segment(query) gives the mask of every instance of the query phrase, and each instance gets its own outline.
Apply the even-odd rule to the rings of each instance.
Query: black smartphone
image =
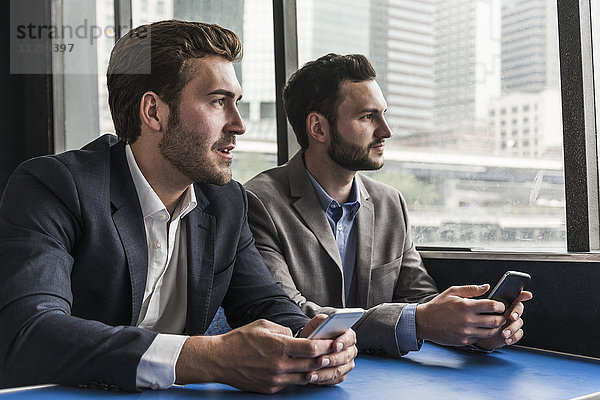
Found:
[[[489,292],[488,299],[499,301],[505,304],[506,309],[509,308],[530,280],[531,276],[527,273],[515,271],[507,271],[492,290]]]

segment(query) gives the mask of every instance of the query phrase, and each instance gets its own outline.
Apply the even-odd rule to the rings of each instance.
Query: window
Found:
[[[556,2],[552,0],[508,0],[500,2],[463,0],[459,3],[439,0],[296,0],[296,15],[299,65],[330,51],[341,53],[360,52],[370,57],[389,105],[388,120],[396,135],[389,141],[385,168],[370,175],[398,188],[408,200],[415,242],[421,246],[451,246],[492,249],[559,250],[586,251],[600,249],[600,239],[571,246],[571,238],[588,236],[598,229],[598,146],[588,121],[597,122],[576,96],[589,96],[591,86],[600,92],[600,85],[576,76],[582,65],[566,65],[561,93],[560,89]],[[247,126],[247,133],[239,137],[233,177],[243,182],[277,162],[276,124],[272,105],[275,101],[273,42],[273,12],[271,0],[226,0],[218,2],[183,0],[161,0],[162,6],[146,0],[120,0],[117,4],[130,6],[134,25],[167,18],[193,19],[218,23],[236,31],[244,41],[245,60],[235,67],[244,90],[244,99],[238,106]],[[55,70],[66,73],[53,75],[54,100],[55,151],[79,147],[103,132],[114,132],[106,98],[105,69],[115,32],[109,30],[73,62],[67,55],[53,55]],[[582,49],[583,64],[592,62],[591,52],[600,53],[600,27],[600,0],[582,1],[579,9],[567,7],[566,2],[558,2],[558,14],[568,14],[560,29],[564,48]],[[114,24],[114,0],[79,1],[58,0],[60,12],[53,12],[53,22],[76,26],[86,19],[107,28]],[[535,1],[547,5],[535,8],[540,18],[522,19],[520,9]],[[418,89],[408,95],[401,90],[407,83]],[[70,74],[73,68],[85,67],[85,74]],[[543,21],[544,30],[527,24]],[[81,96],[92,106],[82,109]],[[588,224],[586,232],[580,232],[576,226]],[[588,69],[598,79],[600,69]],[[569,171],[563,172],[563,152]],[[586,176],[583,186],[572,186]],[[580,31],[593,37],[580,39]],[[588,161],[580,168],[581,159]]]
[[[386,165],[380,170],[368,174],[399,189],[408,202],[414,242],[421,246],[450,246],[492,249],[544,249],[565,250],[565,200],[563,186],[561,108],[558,68],[559,57],[557,41],[556,1],[547,0],[547,7],[537,7],[531,11],[541,14],[532,20],[519,17],[533,0],[480,1],[392,0],[387,1],[297,0],[298,45],[300,65],[329,52],[366,54],[378,72],[377,80],[388,101],[387,120],[395,134],[386,145]],[[529,103],[541,103],[539,123],[532,124],[524,131],[520,124],[520,111],[529,112]],[[521,139],[531,129],[539,129],[541,139],[536,145]],[[507,109],[511,116],[512,140],[504,140]],[[529,79],[531,71],[546,77],[541,81]],[[409,92],[401,90],[407,85],[418,87],[419,91]],[[499,125],[490,123],[498,113],[502,121]],[[541,31],[538,25],[540,19],[547,22]]]
[[[53,57],[54,69],[63,72],[52,75],[55,92],[54,113],[54,148],[56,152],[79,148],[104,133],[115,133],[108,105],[108,95],[106,87],[106,71],[111,50],[114,44],[116,29],[114,21],[114,5],[112,0],[92,1],[64,0],[56,3],[57,12],[53,13],[53,25],[74,29],[73,36],[68,35],[56,41],[68,47],[72,44],[72,51],[54,52]]]

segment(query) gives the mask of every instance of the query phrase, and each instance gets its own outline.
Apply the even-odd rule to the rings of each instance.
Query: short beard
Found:
[[[337,130],[334,123],[329,126],[331,126],[331,142],[327,152],[329,156],[335,163],[344,168],[351,171],[368,170],[377,170],[383,167],[383,161],[376,161],[369,158],[370,149],[374,146],[382,142],[378,140],[370,144],[366,148],[358,145],[349,143],[343,139]]]
[[[178,109],[173,106],[173,110],[169,118],[165,133],[159,143],[159,149],[162,156],[181,173],[194,182],[201,183],[209,183],[221,186],[229,183],[232,179],[232,173],[230,167],[225,171],[218,170],[214,168],[210,160],[204,152],[209,151],[207,140],[203,137],[194,132],[185,129],[180,121]],[[214,144],[210,149],[210,152],[230,144],[235,144],[235,136],[222,138]],[[222,161],[229,167],[231,166],[231,160]]]

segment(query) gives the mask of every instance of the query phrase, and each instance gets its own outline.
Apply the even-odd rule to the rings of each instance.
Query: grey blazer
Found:
[[[249,222],[257,247],[276,281],[280,281],[288,295],[310,316],[320,312],[331,312],[330,307],[345,307],[342,264],[332,231],[313,187],[305,170],[302,152],[298,152],[287,164],[259,174],[245,185],[248,192]],[[361,206],[357,215],[358,242],[357,255],[358,300],[361,307],[368,309],[364,317],[354,326],[358,339],[358,348],[364,352],[395,357],[402,356],[396,343],[396,324],[407,303],[426,302],[438,293],[435,283],[426,270],[411,238],[406,213],[406,204],[402,196],[396,189],[367,177],[357,174]]]

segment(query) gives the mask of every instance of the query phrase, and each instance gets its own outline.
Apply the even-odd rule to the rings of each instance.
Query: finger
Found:
[[[473,308],[473,312],[480,314],[503,314],[505,311],[505,307],[503,303],[498,301],[485,299],[474,299],[469,301]]]
[[[476,319],[474,323],[477,328],[492,329],[496,328],[500,328],[507,323],[506,318],[502,315],[479,315],[477,319]]]
[[[502,330],[502,336],[506,339],[510,338],[512,336],[523,327],[523,321],[522,319],[518,319],[518,320],[511,323],[506,327]]]
[[[341,352],[336,353],[332,353],[319,357],[319,364],[320,368],[328,368],[340,366],[348,363],[355,358],[358,353],[356,346],[351,346]]]
[[[533,298],[533,294],[531,292],[527,291],[521,291],[521,292],[517,298],[516,301],[520,301],[522,302],[531,300]]]
[[[288,356],[303,358],[315,358],[330,353],[333,346],[333,340],[329,339],[320,339],[316,340],[300,338],[290,338],[286,340],[286,347],[285,351]]]
[[[343,381],[350,371],[351,372],[355,365],[354,360],[353,360],[348,363],[337,367],[331,368],[322,369],[310,375],[312,376],[317,375],[316,381],[313,377],[311,383],[322,385],[332,385],[337,384]]]
[[[281,373],[307,373],[314,372],[320,369],[335,366],[339,363],[339,358],[333,359],[328,355],[313,358],[291,357],[279,364],[277,370]]]
[[[519,329],[519,330],[515,332],[515,334],[510,337],[504,340],[507,345],[512,345],[516,343],[523,337],[524,333],[525,332],[521,329]]]
[[[309,336],[327,317],[327,315],[325,314],[318,314],[314,317],[304,326],[300,335],[301,338],[305,338]]]
[[[487,292],[491,286],[488,284],[484,284],[482,285],[475,285],[453,286],[446,290],[445,293],[461,297],[468,298],[480,296]]]
[[[341,335],[335,338],[331,351],[334,352],[339,352],[352,346],[356,345],[356,333],[351,329],[349,329]]]
[[[524,310],[524,305],[520,302],[514,302],[509,312],[509,318],[511,321],[515,321],[519,319],[521,316]]]

